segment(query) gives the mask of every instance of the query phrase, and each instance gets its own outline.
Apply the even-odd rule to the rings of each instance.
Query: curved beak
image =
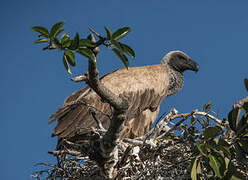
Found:
[[[196,62],[191,59],[189,59],[189,67],[190,65],[189,69],[193,71],[198,72],[199,68],[199,66]]]

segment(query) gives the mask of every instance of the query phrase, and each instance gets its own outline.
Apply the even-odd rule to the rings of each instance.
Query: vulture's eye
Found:
[[[185,59],[185,57],[181,55],[178,55],[179,59]]]

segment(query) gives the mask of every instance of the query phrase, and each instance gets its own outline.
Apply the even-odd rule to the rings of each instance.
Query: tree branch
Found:
[[[174,130],[189,117],[195,115],[197,115],[204,116],[213,120],[216,122],[216,123],[224,125],[223,124],[222,120],[220,120],[213,116],[205,112],[201,112],[196,109],[189,113],[177,114],[179,112],[175,109],[172,109],[165,118],[158,123],[156,127],[151,130],[144,138],[145,141],[150,135],[152,139],[158,138],[159,139],[160,139],[164,137]],[[181,120],[175,125],[171,128],[167,126],[169,125],[166,124],[177,118],[184,118]],[[165,129],[166,131],[162,134],[160,134],[161,131]],[[159,137],[156,136],[159,134]]]
[[[89,68],[88,66],[89,72],[89,81],[88,83],[91,88],[105,101],[111,105],[115,109],[119,111],[124,111],[128,109],[128,104],[127,100],[122,97],[120,97],[117,95],[113,93],[102,84],[101,84],[99,79],[98,76],[98,71],[96,67],[96,64],[89,60]],[[97,57],[97,52],[96,54],[96,59]]]
[[[248,102],[248,97],[244,97],[246,98],[239,100],[235,105],[234,103],[233,108],[241,108],[244,104]]]
[[[128,108],[128,102],[125,98],[115,94],[105,87],[100,81],[98,76],[98,72],[96,64],[90,60],[88,62],[88,69],[89,73],[88,79],[86,82],[102,99],[104,101],[110,104],[114,109],[113,117],[110,122],[110,125],[108,129],[103,138],[99,139],[92,143],[93,147],[92,148],[94,152],[92,158],[97,162],[100,167],[102,171],[101,171],[104,176],[108,178],[113,178],[115,173],[115,166],[118,161],[118,150],[116,147],[118,143],[126,118],[126,112]],[[96,48],[92,49],[97,59],[98,52],[100,51],[99,47],[94,47]],[[94,36],[92,34],[88,37],[92,42],[96,43]],[[97,35],[100,37],[100,34]]]
[[[71,81],[78,82],[87,81],[87,76],[83,75],[79,76],[76,77],[70,79],[73,80]]]

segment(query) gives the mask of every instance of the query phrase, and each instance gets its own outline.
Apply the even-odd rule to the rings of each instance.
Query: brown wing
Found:
[[[159,111],[159,106],[162,100],[166,96],[166,92],[169,82],[168,71],[165,65],[155,65],[153,66],[149,66],[130,68],[129,70],[123,69],[118,70],[112,73],[108,74],[101,78],[101,82],[114,93],[118,95],[123,94],[128,100],[130,105],[127,114],[127,119],[123,133],[123,137],[133,137],[142,136],[150,127],[156,118]],[[87,133],[97,126],[92,114],[94,114],[96,118],[102,122],[104,128],[108,128],[112,113],[112,109],[109,104],[102,102],[99,96],[92,90],[88,86],[74,93],[66,99],[64,105],[50,117],[51,122],[58,119],[57,125],[54,130],[53,134],[61,137],[70,138],[82,135]]]

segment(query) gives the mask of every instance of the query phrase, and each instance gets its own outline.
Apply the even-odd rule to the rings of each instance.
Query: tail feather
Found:
[[[49,117],[50,122],[47,124],[50,124],[54,122],[55,120],[60,118],[70,111],[72,109],[68,106],[64,106],[59,109],[53,114]]]
[[[63,116],[63,118],[58,119],[57,125],[54,130],[54,134],[60,134],[68,128],[71,124],[76,122],[79,114],[81,113],[81,108],[79,105],[77,108],[71,109],[68,113]]]

